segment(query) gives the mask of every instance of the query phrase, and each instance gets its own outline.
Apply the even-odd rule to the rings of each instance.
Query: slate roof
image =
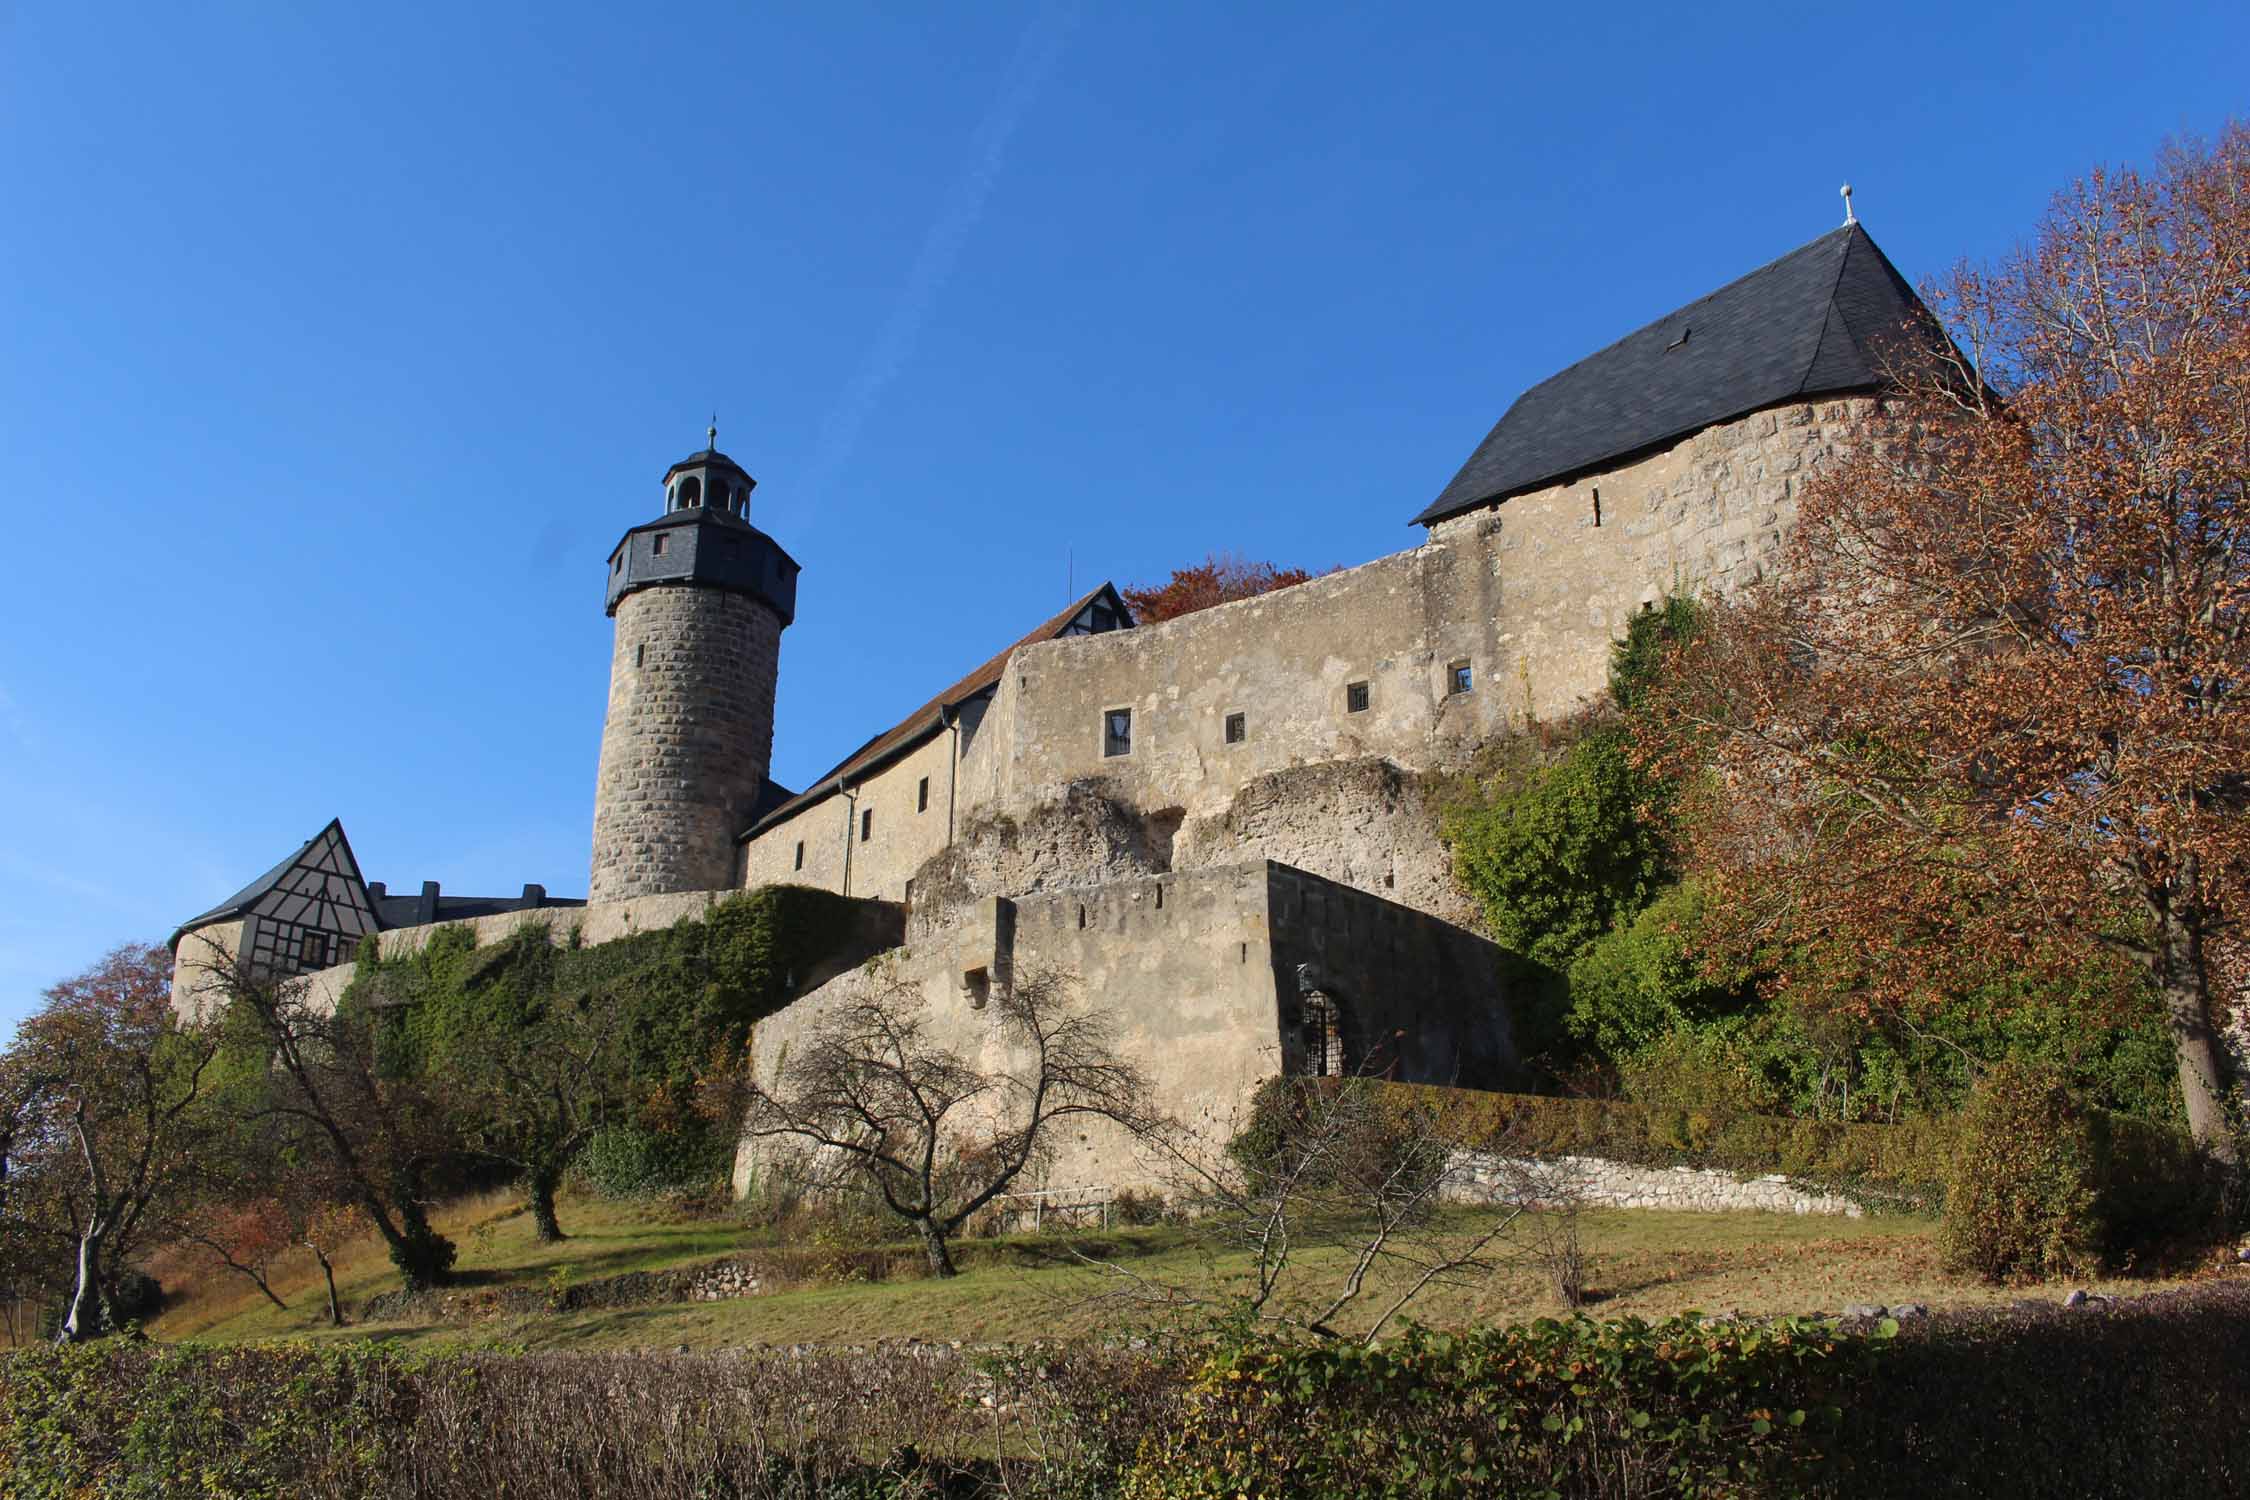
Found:
[[[262,897],[272,890],[283,876],[335,826],[337,819],[333,820],[265,873],[214,907],[181,923],[167,939],[167,948],[176,951],[179,940],[187,932],[211,923],[241,917]]]
[[[857,781],[928,740],[943,729],[949,714],[996,685],[1008,658],[1022,646],[1056,638],[1086,607],[1106,597],[1121,619],[1130,621],[1131,615],[1111,584],[1106,582],[1080,597],[916,709],[903,720],[869,740],[813,782],[807,790],[753,816],[749,826],[736,839],[740,843],[836,793],[838,780]]]
[[[1912,326],[1935,329],[1934,319],[1861,225],[1849,223],[1644,327],[1531,388],[1517,399],[1436,499],[1412,520],[1423,525],[1673,442],[1704,427],[1784,401],[1874,388],[1882,383],[1881,344]]]

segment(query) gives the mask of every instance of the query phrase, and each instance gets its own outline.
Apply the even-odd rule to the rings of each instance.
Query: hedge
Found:
[[[902,1345],[858,1353],[747,1348],[715,1354],[412,1354],[387,1345],[160,1346],[124,1338],[0,1357],[0,1494],[30,1500],[200,1495],[216,1499],[558,1500],[566,1496],[829,1500],[882,1496],[1325,1496],[1790,1497],[1981,1496],[2001,1500],[2160,1495],[2187,1500],[2250,1493],[2250,1281],[2124,1303],[1946,1315],[1909,1324],[1888,1339],[1825,1322],[1549,1322],[1451,1337],[1417,1333],[1372,1350],[1228,1334],[1140,1351],[1111,1344],[997,1353]]]

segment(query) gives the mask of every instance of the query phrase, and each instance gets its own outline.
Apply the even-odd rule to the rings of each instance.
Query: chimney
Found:
[[[440,886],[437,881],[426,881],[422,884],[416,912],[416,925],[430,925],[436,921]]]
[[[544,907],[546,900],[546,891],[542,884],[528,883],[523,886],[519,909],[538,909]]]
[[[387,893],[387,888],[385,882],[373,882],[367,884],[366,888],[371,901],[378,903],[384,899]]]

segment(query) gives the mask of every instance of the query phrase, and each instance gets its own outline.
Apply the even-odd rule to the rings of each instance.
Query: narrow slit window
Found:
[[[917,812],[926,812],[929,805],[929,796],[930,784],[928,776],[919,779],[917,797]]]
[[[1367,710],[1370,703],[1369,684],[1364,681],[1347,684],[1346,695],[1346,707],[1348,713],[1361,713]]]
[[[1132,715],[1130,709],[1113,709],[1104,712],[1103,753],[1105,757],[1117,757],[1130,755],[1132,746]]]
[[[794,857],[793,870],[801,871],[804,865],[805,851],[805,842],[797,841],[794,847]]]
[[[635,649],[635,669],[645,666],[646,643],[638,643]]]
[[[1224,743],[1229,744],[1240,744],[1246,740],[1246,714],[1238,712],[1227,715],[1224,722]]]
[[[862,809],[860,817],[860,842],[870,841],[872,828],[872,809]]]
[[[1593,487],[1592,492],[1592,524],[1598,529],[1602,524],[1601,494],[1598,487]]]
[[[1471,663],[1465,659],[1448,664],[1447,673],[1447,692],[1449,696],[1465,694],[1473,689],[1473,675]]]

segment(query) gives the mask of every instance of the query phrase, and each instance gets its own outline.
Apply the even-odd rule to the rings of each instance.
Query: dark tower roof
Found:
[[[1849,223],[1624,337],[1527,391],[1517,399],[1433,503],[1412,519],[1424,525],[1663,446],[1701,429],[1783,401],[1874,389],[1882,383],[1881,343],[1913,326],[1936,327],[1914,292],[1859,224]]]
[[[706,467],[724,467],[747,479],[751,478],[746,470],[729,456],[713,448],[706,448],[676,462],[665,473],[664,477],[667,482],[676,474],[683,470]]]

